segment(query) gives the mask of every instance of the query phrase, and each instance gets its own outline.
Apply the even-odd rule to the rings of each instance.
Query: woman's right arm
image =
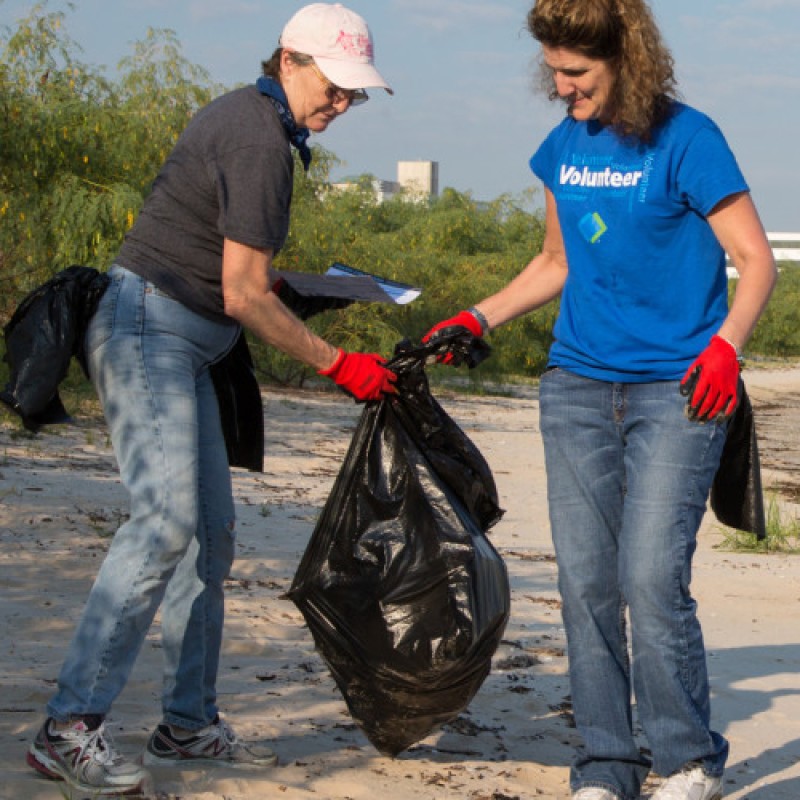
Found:
[[[226,314],[250,330],[263,341],[271,345],[317,370],[322,370],[333,364],[339,353],[338,349],[316,335],[282,303],[271,290],[272,250],[258,249],[227,239],[224,243],[222,266],[222,287]]]
[[[545,189],[545,235],[542,252],[532,259],[522,272],[506,286],[495,294],[478,302],[475,307],[486,319],[489,329],[495,328],[546,304],[560,295],[567,277],[568,265],[560,225],[557,214],[555,198],[549,189]]]

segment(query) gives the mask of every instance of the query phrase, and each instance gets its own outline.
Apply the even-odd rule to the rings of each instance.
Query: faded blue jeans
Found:
[[[234,556],[234,511],[230,473],[216,398],[208,367],[231,349],[240,328],[202,318],[136,275],[115,265],[108,273],[113,278],[89,326],[86,342],[90,373],[106,417],[123,484],[130,494],[130,518],[115,534],[70,645],[48,713],[61,722],[82,714],[106,714],[125,684],[159,606],[161,610],[164,661],[163,712],[165,720],[188,729],[201,729],[216,717],[216,681],[223,625],[223,585]]]
[[[567,641],[573,709],[582,744],[570,770],[572,790],[592,785],[609,789],[624,800],[635,800],[651,765],[633,738],[632,689],[640,722],[652,753],[653,769],[666,776],[692,761],[701,762],[707,774],[721,776],[727,756],[728,742],[710,728],[709,690],[704,643],[690,588],[692,555],[726,434],[726,425],[689,422],[684,413],[685,402],[675,381],[621,384],[590,380],[556,368],[544,374],[540,386],[540,421],[545,450],[551,528],[556,551]],[[630,616],[630,661],[625,609]]]

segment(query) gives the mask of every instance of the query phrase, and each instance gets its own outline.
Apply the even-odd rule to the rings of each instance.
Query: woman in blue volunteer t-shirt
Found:
[[[696,536],[737,397],[740,354],[768,300],[776,278],[775,262],[745,181],[721,132],[707,116],[677,101],[672,60],[644,0],[537,0],[528,16],[528,28],[540,44],[551,97],[566,101],[568,113],[530,160],[532,169],[545,185],[546,233],[542,252],[504,289],[431,329],[424,339],[458,325],[479,336],[560,296],[561,304],[547,371],[540,387],[541,430],[545,447],[551,527],[558,561],[575,721],[583,741],[572,766],[571,785],[575,800],[635,800],[651,767],[665,778],[653,800],[718,800],[728,744],[710,725],[709,690],[703,639],[689,587]],[[728,309],[725,250],[740,274],[735,300]],[[652,757],[634,742],[631,689]],[[632,666],[629,662],[625,611],[630,617]]]

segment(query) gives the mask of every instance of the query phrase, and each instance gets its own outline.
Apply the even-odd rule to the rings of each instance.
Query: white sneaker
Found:
[[[613,793],[609,790],[599,787],[584,787],[572,795],[572,800],[619,800],[618,796]]]
[[[95,715],[93,721],[88,718],[75,721],[69,728],[61,731],[54,731],[51,726],[52,720],[47,719],[30,747],[27,757],[28,764],[46,777],[64,782],[82,796],[105,797],[124,795],[148,795],[152,790],[152,779],[146,770],[116,752],[99,716]],[[62,792],[64,797],[73,797],[73,791]]]
[[[162,721],[150,738],[143,756],[143,763],[148,766],[160,766],[173,764],[177,762],[215,763],[231,766],[254,766],[265,767],[274,766],[277,762],[277,755],[263,743],[247,743],[240,741],[226,721],[217,717],[213,724],[184,738],[177,737],[170,726]]]
[[[651,800],[722,800],[722,783],[721,778],[710,776],[704,773],[702,767],[696,764],[689,764],[682,770],[667,778],[652,796]]]

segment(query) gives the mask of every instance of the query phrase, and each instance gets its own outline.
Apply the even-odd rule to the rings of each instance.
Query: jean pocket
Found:
[[[170,300],[174,302],[179,302],[154,284],[148,281],[144,282],[144,290],[145,294]]]

